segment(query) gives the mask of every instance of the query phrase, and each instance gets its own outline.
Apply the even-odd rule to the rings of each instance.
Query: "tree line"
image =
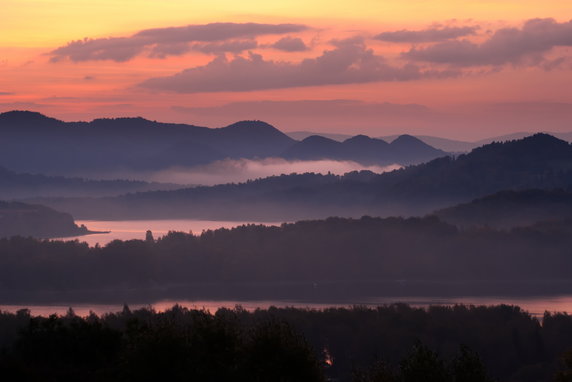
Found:
[[[91,247],[77,240],[64,242],[15,237],[0,240],[0,295],[4,300],[21,292],[68,292],[175,287],[189,286],[211,298],[220,286],[264,283],[270,285],[281,285],[284,291],[303,285],[318,293],[329,283],[346,283],[348,287],[366,282],[404,281],[399,284],[406,286],[419,280],[435,281],[487,283],[508,280],[525,283],[548,280],[571,280],[572,259],[568,251],[572,246],[571,223],[564,221],[504,231],[485,228],[461,230],[434,217],[416,218],[379,218],[363,217],[359,219],[334,218],[285,224],[278,226],[246,225],[230,229],[209,230],[199,234],[172,232],[160,239],[114,241],[103,247]]]
[[[273,307],[263,310],[247,311],[239,307],[211,312],[175,306],[161,313],[149,308],[132,311],[126,306],[121,312],[79,317],[71,310],[64,316],[37,317],[24,308],[16,313],[0,312],[0,374],[13,380],[82,381],[150,381],[154,380],[261,381],[433,382],[545,381],[550,380],[569,381],[572,374],[572,318],[565,314],[545,314],[542,323],[517,307],[506,306],[484,307],[467,306],[416,308],[401,304],[372,308],[360,307],[317,310]]]

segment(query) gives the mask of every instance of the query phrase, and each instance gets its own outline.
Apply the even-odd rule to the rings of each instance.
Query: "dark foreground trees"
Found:
[[[167,312],[158,314],[148,311],[130,312],[126,310],[120,315],[112,315],[101,318],[93,315],[84,319],[71,314],[61,317],[55,316],[30,318],[12,344],[4,349],[0,355],[0,371],[2,376],[14,381],[255,381],[324,381],[323,370],[315,352],[302,336],[284,322],[269,321],[245,325],[240,323],[237,315],[227,310],[213,316],[206,312],[175,307]]]
[[[487,371],[478,354],[462,344],[457,356],[447,363],[441,359],[438,354],[421,343],[417,343],[413,347],[411,353],[402,360],[398,368],[393,368],[385,362],[380,360],[372,364],[369,368],[354,372],[353,382],[467,382],[490,382],[494,380],[488,376]]]
[[[545,315],[543,325],[515,307],[434,307],[426,311],[400,304],[370,309],[366,308],[311,310],[289,308],[246,311],[240,308],[219,310],[214,314],[201,310],[190,310],[176,306],[160,314],[148,309],[96,316],[77,317],[71,311],[65,316],[33,317],[25,310],[16,314],[0,313],[0,375],[10,381],[191,381],[299,381],[382,382],[482,382],[498,381],[515,382],[551,381],[555,375],[561,381],[570,381],[570,355],[561,363],[561,355],[572,346],[572,318],[566,315]]]

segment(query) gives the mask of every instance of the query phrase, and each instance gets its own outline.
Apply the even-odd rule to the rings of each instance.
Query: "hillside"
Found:
[[[572,186],[572,145],[546,134],[538,134],[521,140],[487,145],[455,158],[450,157],[440,158],[427,163],[381,174],[366,172],[349,173],[343,176],[307,174],[275,176],[244,183],[182,189],[173,191],[139,193],[112,198],[87,199],[49,199],[40,202],[82,218],[140,219],[184,217],[210,219],[249,219],[279,221],[336,216],[360,216],[366,214],[383,216],[425,214],[434,210],[504,190],[510,190],[567,188]]]
[[[428,163],[381,175],[374,181],[377,187],[387,193],[405,198],[474,198],[504,190],[520,190],[533,188],[548,189],[561,187],[565,188],[572,185],[572,146],[566,142],[546,134],[537,134],[523,139],[499,143],[492,143],[475,149],[468,154],[464,154],[456,157],[439,158]]]
[[[38,174],[16,173],[0,166],[0,199],[18,199],[40,197],[82,197],[105,196],[114,196],[131,192],[174,189],[181,187],[178,185],[161,183],[123,180],[91,180],[80,178],[72,178],[57,176],[47,176]]]
[[[530,225],[535,223],[559,220],[572,220],[572,192],[560,189],[555,190],[539,190],[503,191],[459,205],[436,211],[435,215],[447,222],[462,227],[483,226],[495,228],[507,228]]]
[[[45,238],[75,236],[83,235],[91,233],[84,225],[80,227],[76,225],[72,216],[68,214],[59,212],[45,206],[28,204],[15,202],[8,202],[0,201],[0,237],[22,236],[26,237]]]

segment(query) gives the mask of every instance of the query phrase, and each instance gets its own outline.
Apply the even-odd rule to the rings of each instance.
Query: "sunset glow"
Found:
[[[99,117],[140,116],[156,120],[180,122],[217,127],[242,119],[263,119],[284,131],[308,130],[322,132],[364,133],[375,136],[403,133],[439,135],[452,138],[475,139],[518,131],[568,131],[572,110],[572,55],[572,3],[568,1],[517,1],[419,0],[406,2],[394,0],[361,0],[349,2],[303,1],[274,2],[260,1],[114,0],[4,0],[0,14],[0,112],[16,109],[32,110],[66,120],[88,120]],[[338,104],[342,100],[350,117],[340,122]],[[316,112],[315,101],[321,102]]]

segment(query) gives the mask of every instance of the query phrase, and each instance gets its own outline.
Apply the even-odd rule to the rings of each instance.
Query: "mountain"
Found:
[[[486,142],[480,143],[450,139],[446,138],[424,135],[413,135],[418,139],[427,144],[437,149],[452,153],[457,153],[468,152],[481,145],[493,142],[496,139],[492,138]],[[312,135],[317,135],[337,141],[342,142],[352,137],[351,135],[345,134],[304,131],[295,131],[293,132],[286,132],[287,135],[292,138],[300,141]],[[376,138],[390,143],[399,137],[401,135],[390,135],[386,136],[381,136]],[[530,133],[526,135],[533,135]]]
[[[351,160],[366,164],[393,164],[410,165],[424,162],[447,155],[444,151],[438,150],[411,136],[405,135],[399,137],[390,144],[380,139],[373,138],[363,135],[358,135],[340,142],[324,137],[315,135],[309,137],[294,145],[282,155],[288,159],[311,160],[327,159],[340,160]]]
[[[279,154],[294,144],[294,141],[286,135],[271,125],[262,121],[240,121],[223,128],[214,129],[216,140],[211,140],[209,144],[218,151],[224,153],[228,156],[237,158],[268,157],[279,156]]]
[[[430,146],[417,138],[410,135],[402,135],[390,143],[390,147],[395,156],[398,160],[398,163],[407,164],[415,164],[425,162],[439,157],[443,157],[447,155],[444,151],[436,149]]]
[[[193,166],[227,158],[253,158],[278,156],[295,141],[268,124],[258,121],[245,121],[217,129],[181,124],[162,123],[139,118],[96,119],[90,122],[65,122],[27,111],[14,111],[0,114],[0,141],[2,145],[0,152],[0,164],[15,171],[86,176],[119,170],[155,170],[178,166]]]
[[[292,132],[285,132],[288,136],[298,141],[304,140],[306,138],[313,135],[317,135],[341,142],[353,136],[347,134],[331,133],[316,132],[306,131],[294,131]]]
[[[572,145],[547,134],[537,134],[523,139],[500,143],[492,143],[475,149],[468,154],[437,159],[428,163],[387,174],[379,178],[379,184],[392,187],[402,195],[448,195],[455,196],[459,195],[475,197],[482,196],[502,190],[513,189],[568,187],[572,182]]]
[[[464,228],[475,226],[497,228],[509,228],[532,225],[536,223],[563,220],[572,220],[572,191],[560,189],[552,190],[536,190],[508,191],[503,191],[465,203],[437,211],[434,214],[444,221]]]
[[[68,214],[59,212],[45,206],[28,204],[16,202],[10,202],[0,201],[0,237],[23,236],[27,237],[46,238],[74,236],[84,235],[89,233],[93,233],[84,226],[80,227],[76,225],[72,216]]]
[[[16,173],[0,166],[0,199],[20,199],[25,198],[58,196],[65,197],[76,197],[111,196],[123,194],[130,192],[160,190],[180,188],[182,186],[172,184],[124,180],[89,180],[81,178],[70,178],[58,176],[48,176],[37,174]]]
[[[469,152],[473,149],[481,146],[495,142],[502,142],[520,139],[536,134],[532,132],[518,132],[515,133],[487,138],[475,141],[464,141],[432,136],[422,135],[416,135],[415,137],[433,147],[451,153],[460,153]],[[572,132],[547,132],[545,133],[569,142],[572,142]],[[388,142],[391,142],[400,136],[398,135],[378,137]]]
[[[94,177],[109,173],[128,174],[143,174],[150,171],[166,170],[175,167],[192,167],[226,159],[252,159],[269,158],[350,160],[367,164],[412,164],[442,156],[447,154],[416,141],[397,148],[382,141],[362,136],[348,139],[342,143],[325,138],[309,137],[300,142],[296,141],[269,124],[261,121],[241,121],[222,128],[211,128],[182,124],[162,123],[141,118],[110,118],[96,119],[90,122],[65,122],[29,111],[14,111],[0,114],[0,164],[15,171],[71,176]]]
[[[568,143],[545,134],[538,134],[521,140],[489,144],[457,157],[444,157],[425,163],[378,175],[368,171],[349,173],[343,176],[312,174],[286,175],[270,177],[237,184],[189,188],[172,191],[144,192],[110,198],[84,199],[41,199],[37,201],[82,218],[113,219],[185,218],[281,221],[332,216],[393,215],[419,215],[504,190],[572,188],[572,146]],[[327,147],[332,143],[322,138],[316,139]]]
[[[454,153],[461,153],[468,152],[475,148],[479,146],[479,145],[472,142],[451,139],[439,137],[423,135],[415,135],[415,137],[427,144],[433,147],[447,152]],[[399,135],[394,135],[390,136],[378,137],[381,139],[391,142],[399,137]]]
[[[343,144],[334,140],[318,135],[314,135],[306,138],[300,142],[297,143],[284,152],[283,156],[288,159],[308,160],[331,159],[345,159],[345,154],[343,148]]]

